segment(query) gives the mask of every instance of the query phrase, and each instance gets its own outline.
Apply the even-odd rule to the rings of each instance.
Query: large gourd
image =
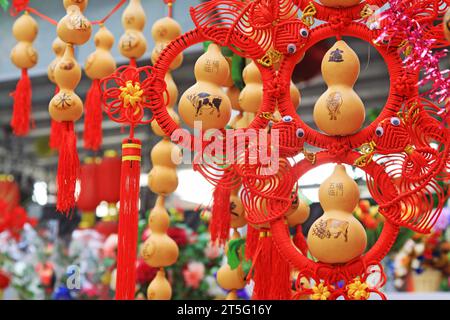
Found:
[[[364,252],[367,242],[367,238],[364,227],[361,224],[352,214],[359,200],[359,190],[357,185],[347,174],[344,166],[339,164],[335,168],[331,176],[322,183],[319,189],[319,200],[325,213],[320,218],[316,220],[309,230],[307,239],[308,247],[312,255],[321,262],[334,264],[339,263],[345,263],[360,256]]]
[[[355,52],[343,41],[339,40],[328,51],[325,55],[322,61],[322,72],[323,78],[328,87],[327,91],[318,99],[315,105],[313,114],[315,122],[319,129],[330,135],[337,136],[346,136],[354,133],[360,129],[364,121],[365,115],[364,104],[353,89],[354,84],[357,80],[359,74],[360,66],[359,60]]]
[[[146,22],[146,16],[140,0],[131,0],[122,15],[122,24],[126,32],[121,37],[119,41],[119,50],[122,55],[130,59],[139,59],[144,55],[147,49],[147,45],[146,40],[142,32],[144,29]]]
[[[211,43],[206,51],[197,61],[194,68],[194,72],[197,82],[193,86],[186,90],[180,99],[178,110],[182,119],[189,127],[194,128],[194,121],[201,121],[203,130],[214,128],[219,129],[224,128],[230,119],[231,115],[231,102],[221,87],[224,85],[229,74],[229,66],[227,61],[220,51],[220,47],[213,43]]]

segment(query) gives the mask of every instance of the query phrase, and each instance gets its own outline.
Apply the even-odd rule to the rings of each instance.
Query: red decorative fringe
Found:
[[[293,240],[295,246],[301,251],[304,256],[307,256],[308,248],[306,240],[303,234],[302,227],[303,226],[299,225],[296,228],[296,233]]]
[[[219,184],[215,189],[213,195],[212,218],[211,216],[210,227],[211,239],[214,243],[217,241],[219,245],[224,245],[229,236],[230,222],[231,217],[230,206],[230,201],[231,189],[222,188]]]
[[[247,226],[246,242],[245,247],[245,257],[247,260],[252,258],[255,254],[258,243],[259,235],[259,230],[253,227],[249,224]]]
[[[31,82],[28,75],[27,69],[22,69],[22,74],[16,86],[16,90],[10,94],[14,98],[13,113],[12,118],[10,124],[13,130],[13,133],[18,136],[25,136],[29,133],[30,127],[30,121],[31,107],[32,95]]]
[[[102,94],[99,79],[92,80],[92,84],[87,94],[85,105],[84,132],[83,138],[84,140],[84,147],[91,150],[96,151],[99,149],[102,143],[102,107],[101,109],[102,101]]]
[[[252,268],[254,271],[253,279],[255,284],[254,286],[252,298],[254,300],[286,300],[291,298],[292,294],[292,286],[290,278],[290,268],[289,263],[282,258],[273,242],[270,231],[266,230],[264,231],[260,231],[260,235],[257,249],[253,258],[253,263]]]
[[[122,151],[121,183],[118,240],[117,274],[116,291],[116,300],[130,300],[134,299],[135,293],[136,265],[138,226],[139,185],[140,173],[141,145],[140,140],[128,138],[123,141]]]
[[[52,119],[51,120],[51,127],[49,141],[49,147],[54,150],[58,150],[61,143],[61,138],[62,134],[61,132],[62,128],[62,124],[59,122]],[[59,93],[59,88],[57,85],[55,88],[55,95]]]
[[[77,151],[77,138],[75,134],[73,122],[63,122],[61,125],[61,143],[59,151],[59,156],[57,176],[57,202],[56,206],[58,211],[69,215],[75,206],[76,200],[75,192],[77,179],[78,179],[80,164]]]

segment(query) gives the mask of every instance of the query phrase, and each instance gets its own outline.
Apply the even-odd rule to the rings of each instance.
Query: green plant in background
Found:
[[[7,10],[9,6],[9,4],[8,0],[0,0],[0,6],[4,11],[8,11]]]

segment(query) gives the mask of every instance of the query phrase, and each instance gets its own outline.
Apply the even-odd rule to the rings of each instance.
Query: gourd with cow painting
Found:
[[[313,257],[324,263],[345,263],[360,256],[364,252],[367,242],[367,238],[364,227],[361,224],[352,214],[359,200],[359,190],[357,184],[347,174],[344,166],[339,164],[335,168],[331,176],[322,183],[319,189],[319,200],[325,213],[314,222],[309,231],[307,239],[308,247]]]
[[[206,52],[197,60],[194,68],[194,72],[197,82],[193,86],[186,90],[180,99],[178,110],[182,119],[189,127],[194,128],[194,121],[201,121],[203,130],[214,128],[219,129],[224,128],[228,122],[231,116],[231,104],[229,99],[221,87],[223,86],[230,72],[228,62],[222,54],[219,46],[211,42]]]
[[[323,78],[329,89],[320,96],[315,105],[313,115],[315,123],[319,129],[330,135],[337,136],[346,136],[354,133],[360,129],[364,121],[365,115],[364,104],[353,89],[353,87],[359,75],[360,65],[358,57],[354,51],[343,41],[339,40],[326,53],[322,61],[322,72]]]

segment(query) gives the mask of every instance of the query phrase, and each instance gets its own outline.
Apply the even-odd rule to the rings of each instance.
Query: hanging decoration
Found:
[[[99,158],[88,157],[84,159],[84,163],[80,167],[80,177],[79,182],[80,192],[77,204],[78,209],[81,210],[81,220],[79,226],[80,229],[86,229],[95,227],[96,217],[96,209],[99,203],[98,190],[102,187],[98,184]]]
[[[59,38],[67,44],[64,55],[55,67],[54,75],[55,81],[60,90],[49,103],[49,112],[52,119],[61,123],[61,139],[59,151],[58,171],[57,176],[57,210],[68,215],[74,207],[76,202],[75,187],[79,172],[79,161],[76,144],[77,140],[74,128],[74,122],[81,118],[83,111],[83,103],[79,97],[74,91],[81,79],[81,70],[79,65],[74,56],[74,46],[83,44],[87,42],[91,35],[92,27],[90,23],[83,15],[82,10],[86,7],[87,1],[77,1],[75,5],[68,1],[64,1],[64,5],[67,11],[67,15],[60,20],[57,27],[57,34]]]
[[[28,70],[36,65],[38,61],[38,54],[36,50],[33,46],[33,42],[36,38],[38,33],[38,24],[27,11],[25,11],[14,23],[12,32],[18,42],[11,52],[11,60],[16,67],[22,70],[21,77],[18,82],[15,90],[11,95],[14,99],[12,119],[10,123],[14,134],[18,136],[25,136],[29,133],[31,120],[32,94],[31,82],[28,74]]]
[[[244,255],[252,260],[252,268],[247,276],[255,281],[254,299],[309,297],[313,299],[367,299],[373,294],[386,298],[380,290],[386,280],[380,262],[392,245],[402,225],[420,232],[428,232],[438,217],[446,197],[438,181],[448,181],[449,159],[448,144],[449,131],[438,106],[424,98],[419,98],[418,87],[425,83],[419,80],[419,68],[409,65],[409,61],[415,61],[415,50],[432,49],[442,43],[443,35],[436,35],[436,41],[431,40],[437,29],[432,23],[443,18],[445,7],[436,8],[438,1],[420,2],[393,2],[404,6],[397,12],[413,19],[413,29],[422,32],[424,42],[430,40],[426,48],[420,45],[405,52],[402,48],[414,47],[416,41],[396,42],[407,37],[394,35],[393,28],[394,10],[387,10],[379,25],[369,29],[365,23],[374,13],[367,5],[384,5],[385,1],[350,1],[344,6],[334,1],[252,1],[212,0],[191,8],[190,13],[196,28],[166,45],[154,67],[157,80],[162,81],[175,57],[188,47],[200,42],[212,41],[205,55],[218,56],[218,47],[227,47],[237,54],[251,60],[260,72],[259,89],[259,102],[248,105],[256,115],[243,130],[266,129],[271,119],[270,136],[279,137],[275,142],[243,143],[233,156],[244,161],[224,165],[224,153],[207,158],[203,153],[208,143],[200,146],[178,141],[182,145],[191,147],[203,161],[193,166],[209,181],[223,190],[213,197],[227,199],[238,184],[243,183],[240,196],[249,224]],[[373,44],[385,60],[391,77],[390,94],[382,111],[370,125],[361,128],[365,118],[363,103],[352,88],[359,74],[359,61],[350,47],[342,40],[342,36],[353,36]],[[317,43],[334,35],[338,41],[324,56],[321,68],[329,89],[316,104],[315,121],[321,131],[309,128],[296,113],[290,88],[292,72],[307,50]],[[326,163],[337,163],[336,172],[321,187],[320,197],[326,208],[324,217],[316,222],[306,240],[300,236],[292,241],[286,222],[296,198],[298,179],[310,169]],[[198,134],[203,135],[208,128],[222,129],[228,119],[228,102],[216,88],[224,83],[202,75],[207,68],[195,71],[197,83],[182,95],[179,108],[181,117],[188,126],[193,126],[193,120],[202,120],[203,130]],[[358,188],[345,173],[342,164],[357,166],[366,172],[369,190],[386,220],[378,241],[364,253],[366,242],[362,226],[350,215],[358,201]],[[152,108],[156,120],[163,131],[169,136],[180,126],[168,117],[162,99],[153,99]],[[279,154],[277,170],[270,172],[269,163],[263,164],[261,157],[250,152],[266,149]],[[346,257],[333,257],[333,245],[349,246]],[[290,292],[290,267],[298,270],[295,293]],[[304,150],[305,143],[323,150],[314,154]],[[341,121],[339,133],[329,122]],[[224,144],[234,143],[237,137],[227,138],[223,139]],[[244,71],[244,80],[247,86],[253,82]],[[320,261],[308,259],[309,252]],[[273,117],[277,107],[281,116]],[[316,19],[324,22],[316,26]],[[216,115],[213,122],[208,115]],[[240,107],[245,111],[241,98]],[[404,24],[410,21],[402,17]]]
[[[102,143],[102,123],[103,117],[101,105],[102,98],[101,96],[100,79],[104,78],[112,74],[116,69],[116,63],[110,51],[114,43],[114,36],[102,23],[98,32],[95,34],[94,39],[96,50],[87,57],[85,64],[85,73],[92,81],[91,86],[87,93],[85,104],[84,129],[83,133],[84,147],[89,150],[98,151]]]

